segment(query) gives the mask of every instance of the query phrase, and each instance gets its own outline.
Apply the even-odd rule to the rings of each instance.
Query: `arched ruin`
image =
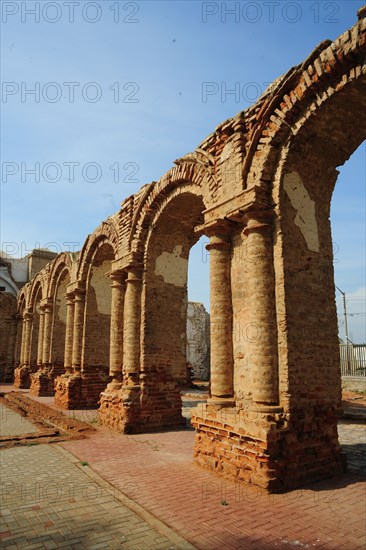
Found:
[[[366,8],[360,9],[357,23],[333,42],[325,40],[304,61],[276,80],[253,106],[218,126],[194,151],[175,161],[175,166],[158,181],[145,186],[123,202],[120,209],[89,236],[80,254],[62,254],[21,290],[18,312],[22,319],[18,348],[19,366],[15,370],[15,382],[20,388],[32,384],[33,393],[49,395],[55,378],[55,402],[63,408],[98,407],[100,422],[127,434],[182,426],[180,387],[185,375],[188,252],[202,234],[209,238],[211,315],[211,397],[193,412],[192,423],[196,430],[195,462],[233,480],[248,481],[275,492],[342,471],[343,464],[337,433],[341,393],[330,222],[330,202],[339,164],[343,164],[365,138],[365,95]]]

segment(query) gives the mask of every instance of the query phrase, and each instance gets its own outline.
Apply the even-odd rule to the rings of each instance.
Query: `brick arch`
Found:
[[[292,143],[292,138],[306,122],[309,117],[315,118],[322,106],[336,95],[341,94],[344,89],[356,82],[365,82],[366,30],[364,10],[360,10],[358,22],[334,41],[326,40],[317,46],[303,63],[293,68],[274,82],[258,102],[250,110],[254,114],[250,117],[256,121],[248,126],[249,144],[243,170],[243,187],[249,189],[260,184],[269,191],[283,148]],[[351,147],[343,159],[339,158],[339,164],[343,164],[358,145]]]
[[[144,238],[140,239],[144,244],[144,257],[146,257],[147,250],[149,245],[149,241],[155,230],[156,226],[166,210],[173,201],[179,200],[179,197],[189,195],[194,199],[196,197],[201,200],[204,210],[206,207],[201,191],[203,190],[199,186],[190,182],[183,182],[180,186],[172,189],[168,195],[160,195],[149,214],[150,218],[149,225],[145,227]],[[203,216],[202,218],[201,223],[203,223]]]
[[[29,285],[27,284],[22,287],[17,296],[17,307],[18,313],[22,314],[25,309],[27,305],[27,297],[28,293],[27,290]]]
[[[28,292],[29,292],[28,304],[27,305],[30,311],[33,311],[37,301],[38,301],[46,296],[47,285],[47,281],[45,275],[45,273],[41,271],[36,275],[32,281]]]
[[[141,252],[144,243],[147,237],[148,230],[157,214],[166,203],[173,196],[172,193],[180,193],[180,189],[190,186],[192,194],[201,195],[206,206],[214,200],[218,186],[218,184],[213,174],[212,163],[211,159],[207,156],[206,164],[203,164],[203,160],[199,161],[200,157],[206,159],[206,156],[195,152],[175,161],[177,165],[166,173],[158,182],[154,182],[146,188],[145,194],[143,195],[133,218],[129,241],[131,250]]]
[[[77,280],[81,283],[85,285],[87,280],[90,266],[101,248],[106,244],[109,244],[113,250],[114,258],[117,255],[119,239],[118,238],[118,226],[115,221],[110,218],[101,224],[92,234],[88,236],[80,253],[77,272]]]
[[[171,187],[170,192],[158,196],[152,210],[152,215],[143,237],[143,258],[144,262],[141,317],[142,337],[141,348],[142,352],[141,363],[142,372],[149,374],[142,381],[142,406],[152,407],[153,411],[150,418],[151,424],[163,422],[167,425],[178,425],[184,422],[181,416],[181,407],[180,388],[185,385],[187,380],[186,361],[186,332],[188,299],[187,292],[188,259],[190,250],[200,237],[194,232],[195,227],[202,225],[204,221],[203,212],[206,207],[202,194],[202,188],[195,184],[187,182],[177,187]],[[156,391],[157,381],[162,383],[162,391]]]
[[[63,252],[55,258],[51,265],[51,270],[49,275],[48,290],[48,295],[52,297],[57,290],[57,288],[60,278],[67,274],[71,276],[72,261],[70,253],[66,252]]]

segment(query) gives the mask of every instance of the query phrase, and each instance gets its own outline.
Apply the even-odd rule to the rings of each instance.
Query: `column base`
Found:
[[[141,430],[139,429],[140,409],[140,386],[123,386],[123,384],[111,382],[107,387],[105,391],[101,393],[99,410],[98,412],[100,424],[108,427],[122,433],[137,433]]]
[[[59,376],[55,382],[55,402],[60,408],[73,410],[78,409],[97,409],[99,404],[99,400],[102,393],[110,381],[109,370],[107,367],[92,367],[87,371],[77,372],[67,377]]]
[[[83,408],[82,403],[81,391],[82,381],[80,375],[76,374],[68,377],[60,376],[56,378],[55,383],[55,405],[62,409],[73,410]]]
[[[20,389],[29,389],[31,385],[31,374],[37,371],[37,367],[33,367],[25,365],[19,367],[14,370],[14,386]]]
[[[55,391],[54,388],[54,377],[51,376],[50,373],[45,370],[38,370],[37,372],[30,375],[31,380],[30,391],[31,394],[37,396],[53,396]]]
[[[192,412],[192,424],[196,430],[194,450],[194,460],[200,467],[216,472],[219,476],[241,483],[251,483],[260,487],[267,492],[280,492],[300,487],[312,482],[338,475],[344,471],[345,461],[338,442],[337,431],[337,410],[328,405],[318,406],[311,410],[301,410],[284,413],[279,411],[275,413],[271,406],[271,414],[263,415],[253,414],[252,410],[240,410],[230,409],[216,410],[208,404],[202,404]]]
[[[230,408],[235,407],[235,399],[231,397],[229,398],[224,398],[218,397],[212,396],[214,397],[209,397],[207,400],[207,404],[215,407],[224,408]]]
[[[268,405],[260,403],[256,403],[252,405],[251,405],[248,410],[252,412],[256,412],[260,414],[263,413],[263,414],[270,413],[275,414],[283,412],[283,407],[276,405]]]

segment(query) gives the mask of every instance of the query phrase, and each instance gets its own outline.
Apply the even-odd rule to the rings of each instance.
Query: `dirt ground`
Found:
[[[358,393],[351,391],[347,390],[343,390],[342,393],[342,403],[343,407],[347,406],[348,407],[366,408],[366,393]]]

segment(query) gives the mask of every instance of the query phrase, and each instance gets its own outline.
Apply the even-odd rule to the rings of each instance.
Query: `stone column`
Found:
[[[128,270],[128,275],[126,281],[126,286],[124,306],[123,352],[123,382],[124,386],[138,386],[139,381],[140,361],[140,334],[141,312],[141,293],[142,287],[141,268],[131,267]]]
[[[73,341],[73,354],[72,367],[75,374],[81,374],[81,368],[82,348],[83,344],[84,322],[85,296],[85,291],[81,289],[75,289],[74,308],[74,318]]]
[[[44,367],[49,367],[50,359],[51,344],[52,330],[52,323],[53,305],[50,301],[46,300],[43,306],[44,313],[43,334],[43,341],[42,362]]]
[[[211,401],[232,398],[233,394],[233,362],[232,339],[232,314],[231,291],[230,272],[231,248],[229,236],[217,233],[210,235],[210,243],[206,247],[210,254],[210,322],[211,344]]]
[[[65,338],[64,361],[64,365],[66,377],[72,375],[73,353],[73,343],[74,321],[74,294],[70,293],[66,293],[66,321]]]
[[[43,349],[44,327],[44,321],[45,315],[43,307],[43,305],[40,310],[39,319],[39,327],[38,338],[37,359],[37,365],[40,369],[41,368],[43,363]]]
[[[21,366],[22,362],[22,347],[23,319],[21,314],[17,314],[16,317],[16,340],[14,352],[14,364],[15,368]]]
[[[123,318],[124,292],[125,286],[122,273],[116,272],[112,272],[110,275],[112,291],[111,302],[110,338],[110,367],[109,374],[113,377],[112,384],[116,387],[121,385],[122,379],[123,349]]]
[[[245,217],[246,226],[244,230],[246,251],[246,258],[248,274],[247,283],[248,296],[251,303],[250,312],[250,322],[256,330],[258,337],[250,342],[250,348],[251,366],[253,370],[253,398],[257,408],[265,410],[279,410],[278,354],[277,347],[277,330],[275,296],[275,280],[273,260],[273,219],[270,212],[248,212]]]
[[[30,365],[31,343],[32,330],[33,318],[33,312],[25,312],[24,317],[25,328],[24,332],[24,336],[23,359],[23,363],[26,367]]]
[[[23,366],[25,363],[25,347],[26,329],[25,312],[23,311],[20,322],[21,323],[21,327],[20,331],[21,335],[20,350],[20,366]]]

